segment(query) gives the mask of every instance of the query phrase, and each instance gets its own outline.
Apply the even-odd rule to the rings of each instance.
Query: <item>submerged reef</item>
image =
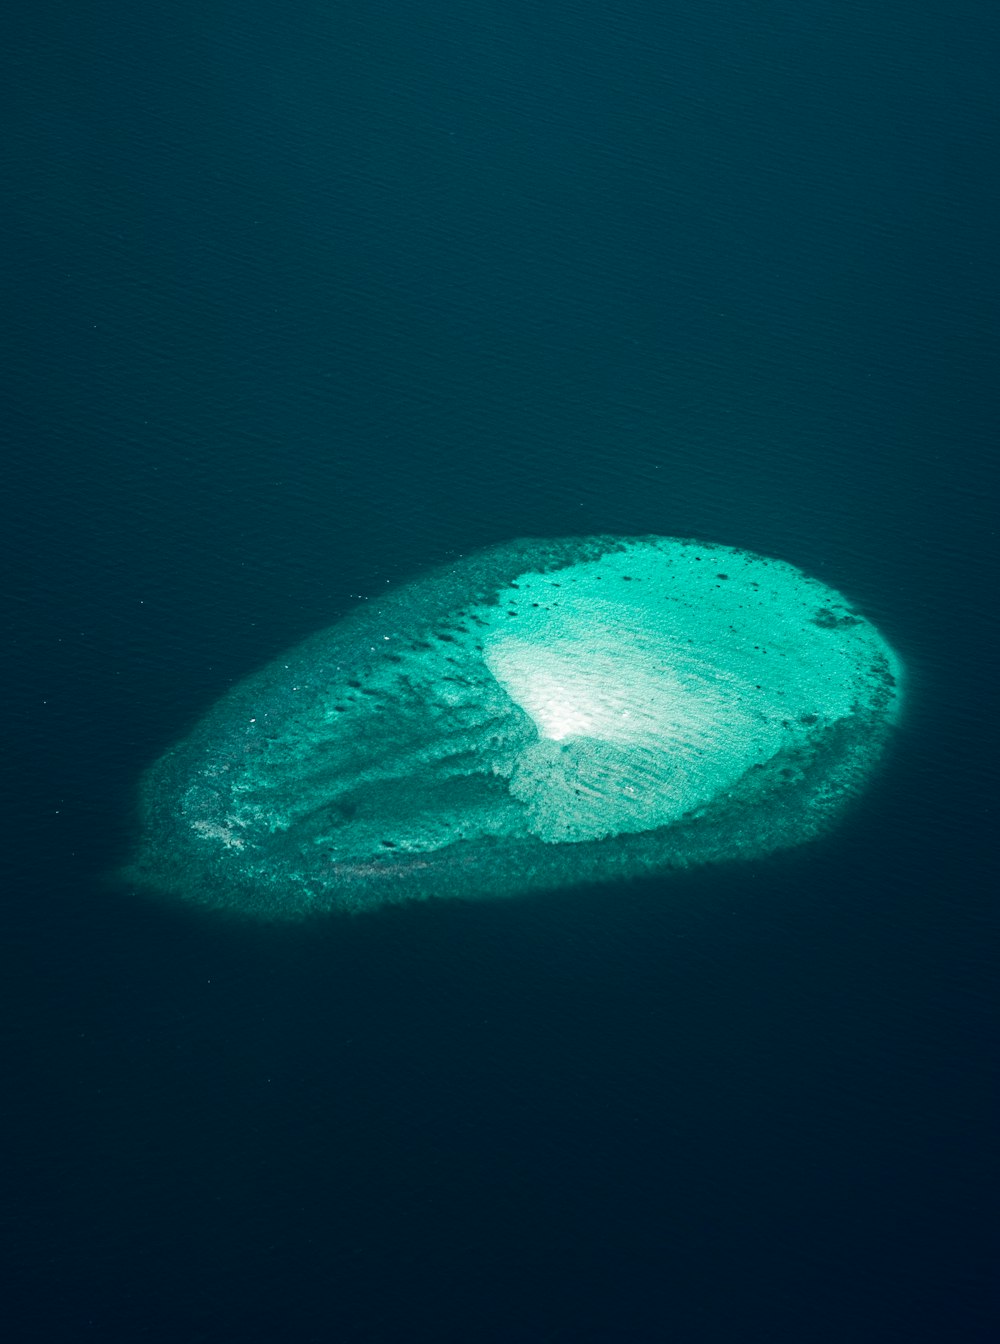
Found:
[[[827,828],[870,776],[899,712],[900,662],[877,630],[838,593],[785,563],[719,545],[660,537],[514,541],[431,572],[310,639],[238,685],[148,771],[141,789],[142,836],[127,873],[132,882],[197,903],[265,918],[299,917],[316,911],[359,910],[406,898],[483,898],[763,855],[807,840]]]

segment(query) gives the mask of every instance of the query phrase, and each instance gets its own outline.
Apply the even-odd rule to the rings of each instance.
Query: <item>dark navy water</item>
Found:
[[[996,772],[998,313],[997,11],[983,0],[539,3],[62,5],[41,2],[7,16],[3,80],[4,668],[3,1258],[0,1327],[6,1340],[295,1341],[982,1341],[1000,1338],[996,1308]],[[221,923],[147,900],[108,879],[128,848],[138,775],[231,685],[290,644],[428,567],[513,536],[611,532],[694,536],[778,555],[847,593],[893,641],[908,665],[908,712],[874,788],[837,833],[792,855],[656,881],[496,903],[432,903],[290,928]]]

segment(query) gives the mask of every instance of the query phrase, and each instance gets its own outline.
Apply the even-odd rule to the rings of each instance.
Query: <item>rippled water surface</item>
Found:
[[[992,1274],[996,926],[992,888],[996,633],[997,17],[987,4],[537,4],[68,6],[42,0],[10,17],[6,37],[5,480],[7,730],[5,883],[7,1245],[11,1338],[240,1341],[971,1340],[994,1338]],[[905,712],[878,770],[839,826],[798,849],[745,862],[491,902],[432,901],[278,927],[148,897],[114,881],[136,840],[139,779],[236,685],[304,639],[351,616],[362,630],[387,593],[513,537],[680,536],[778,558],[839,592],[878,629],[906,667]],[[496,665],[544,725],[551,698],[509,640]]]

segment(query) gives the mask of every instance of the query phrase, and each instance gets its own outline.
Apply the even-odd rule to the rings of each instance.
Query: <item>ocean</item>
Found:
[[[0,1328],[6,1340],[589,1344],[605,1341],[989,1341],[997,1338],[996,724],[1000,137],[996,85],[1000,16],[982,0],[935,3],[705,0],[704,4],[454,3],[73,5],[42,0],[6,20],[3,285],[5,618],[3,1258]],[[429,569],[512,538],[603,534],[687,536],[778,556],[848,595],[895,647],[907,668],[905,713],[882,769],[838,829],[803,848],[752,862],[505,900],[435,900],[286,925],[219,919],[141,894],[116,877],[133,841],[140,775],[229,688],[293,644]]]

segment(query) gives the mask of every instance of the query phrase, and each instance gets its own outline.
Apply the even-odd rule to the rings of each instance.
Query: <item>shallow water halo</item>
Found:
[[[828,828],[869,777],[898,718],[902,668],[883,636],[841,594],[784,562],[718,544],[663,537],[590,537],[509,542],[428,572],[304,642],[239,684],[147,772],[140,791],[142,835],[126,874],[131,883],[208,907],[272,919],[436,897],[487,898],[763,855],[807,841]]]

